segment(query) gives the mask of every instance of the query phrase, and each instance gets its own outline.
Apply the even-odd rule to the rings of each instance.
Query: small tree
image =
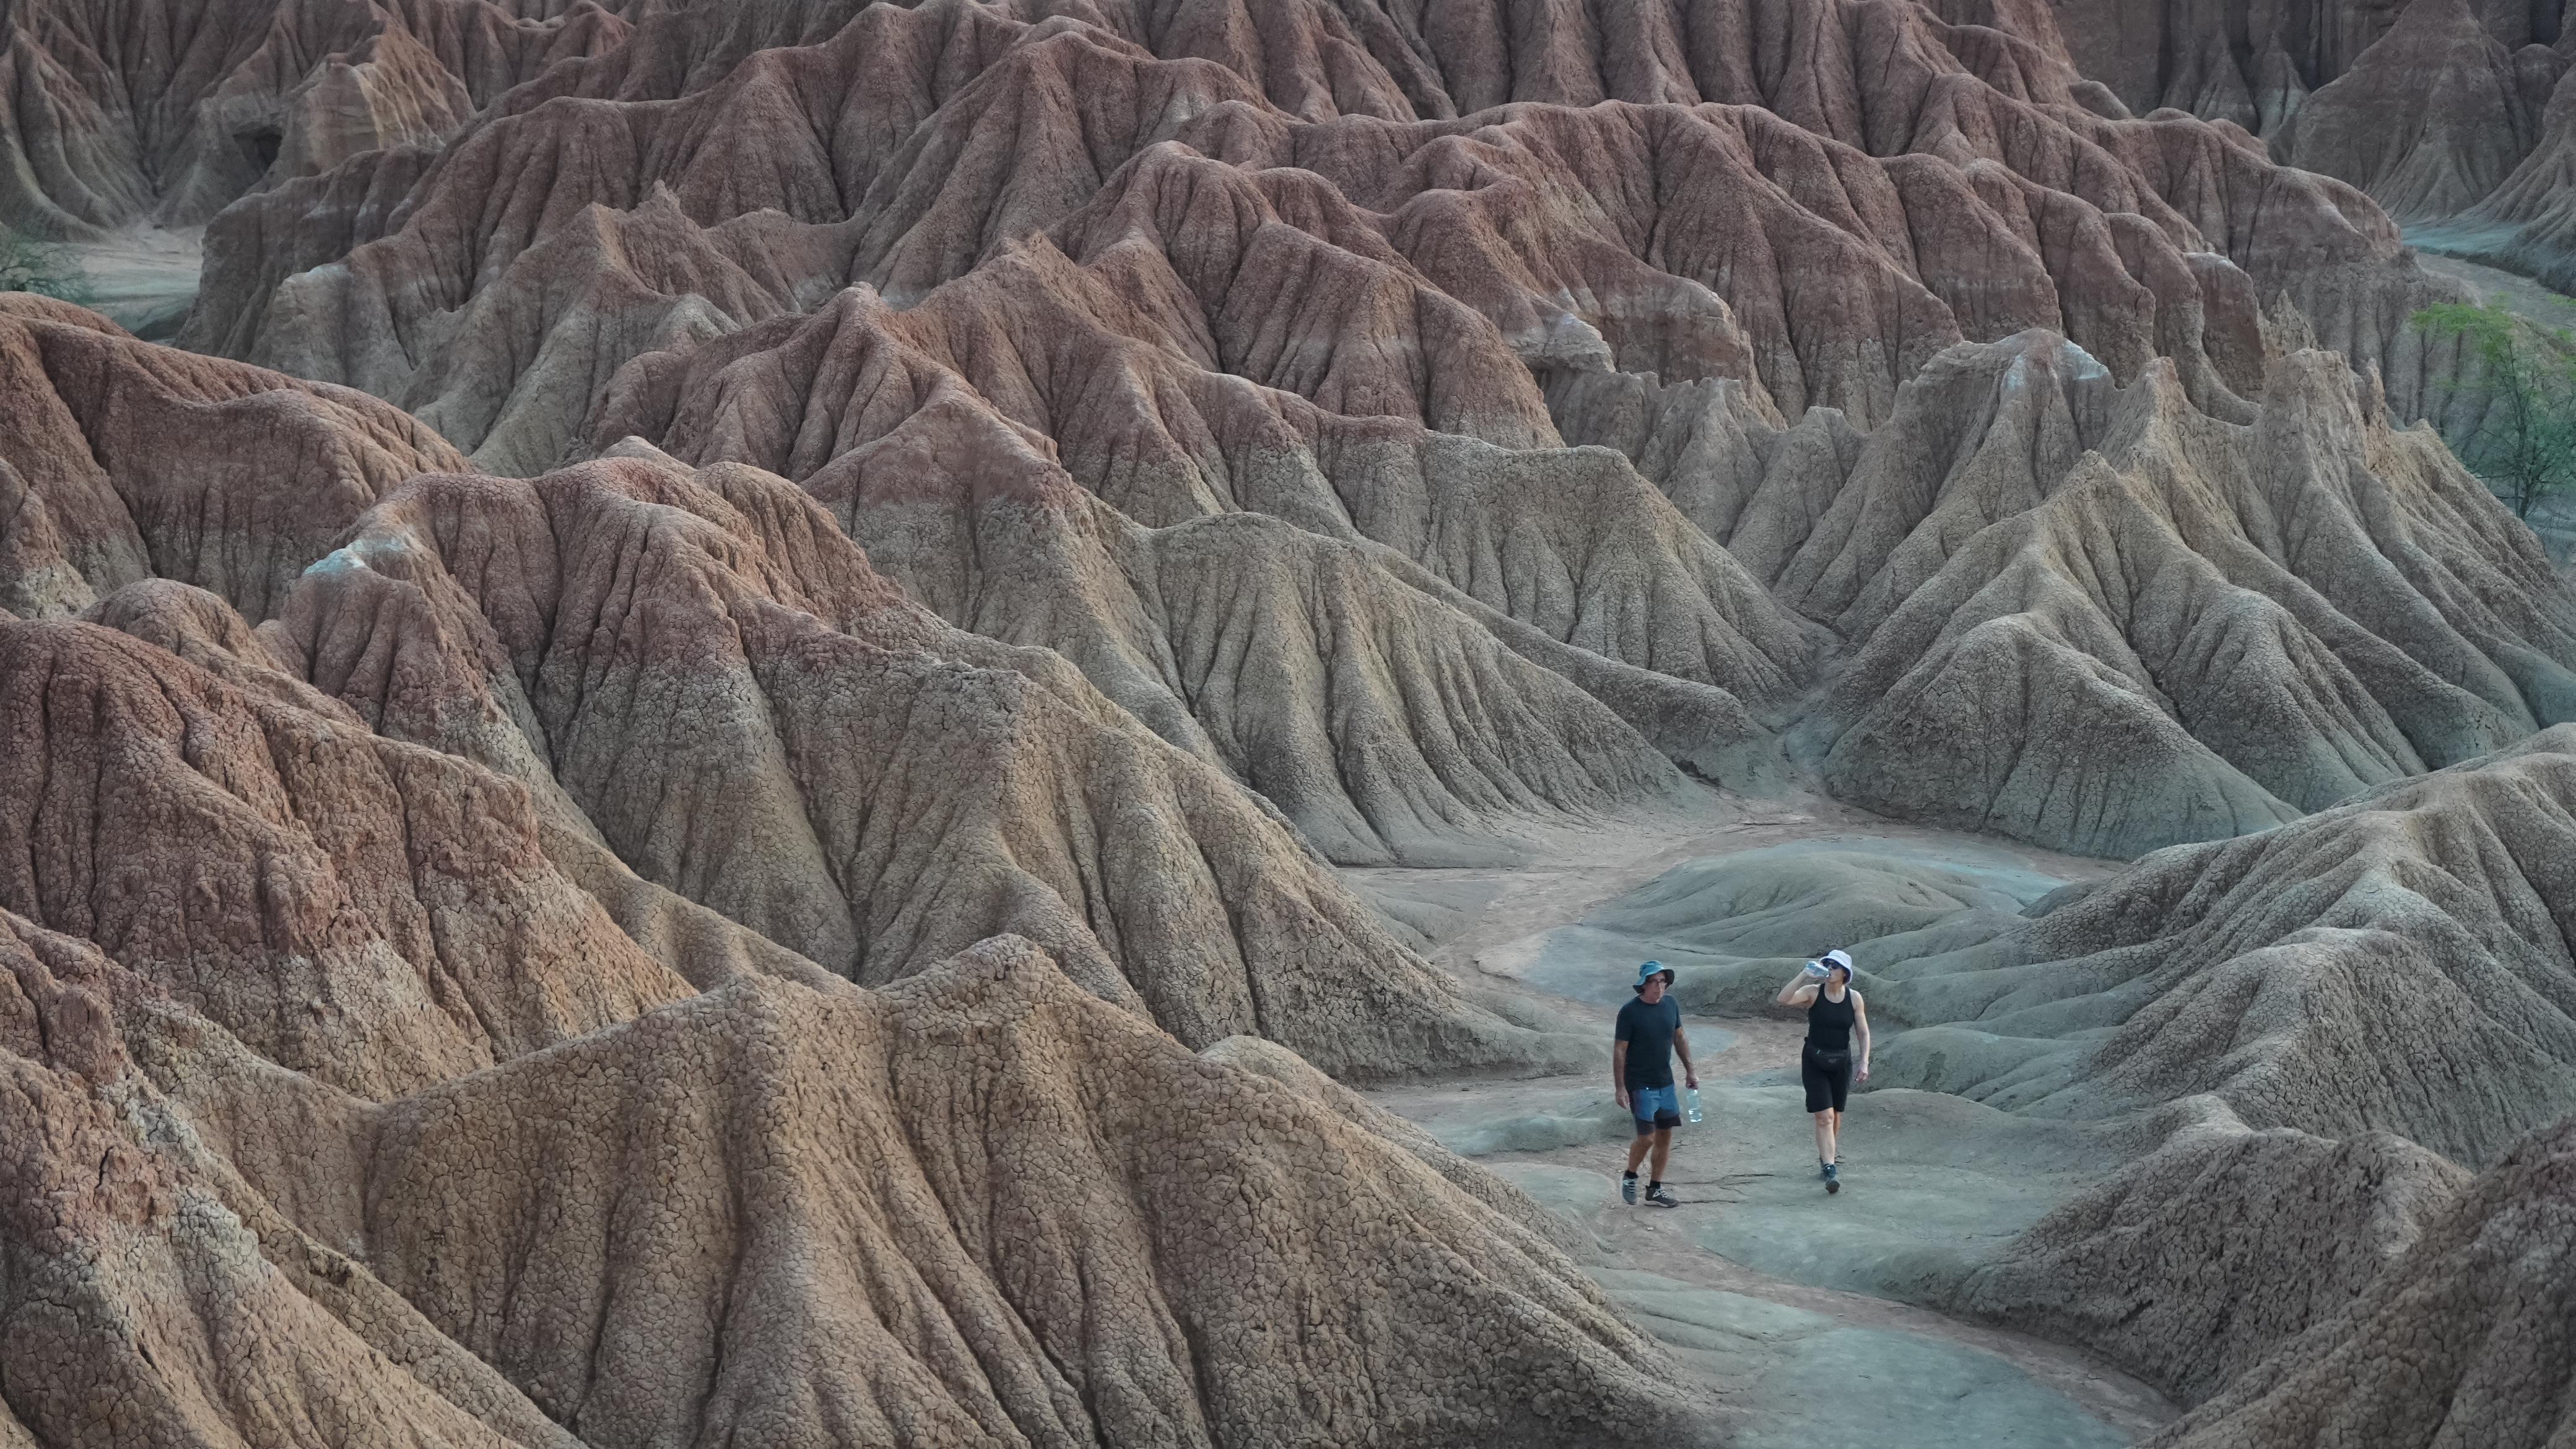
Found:
[[[2463,461],[2526,520],[2535,505],[2576,487],[2576,338],[2565,330],[2540,327],[2496,303],[2483,307],[2444,303],[2417,313],[2413,321],[2428,334],[2463,338],[2481,364],[2474,386],[2489,404],[2482,426],[2463,446]]]
[[[0,292],[17,291],[33,293],[85,305],[92,294],[86,277],[65,248],[43,243],[14,232],[0,231]]]

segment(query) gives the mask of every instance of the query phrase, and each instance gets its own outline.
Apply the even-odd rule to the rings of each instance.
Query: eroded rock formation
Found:
[[[136,222],[197,226],[249,190],[330,170],[353,157],[399,144],[440,141],[501,94],[560,60],[612,46],[629,27],[595,0],[115,0],[21,0],[0,21],[0,112],[0,226],[42,237],[81,241]]]
[[[2508,53],[2561,38],[2564,6],[2552,0],[2530,5],[2516,0],[2431,0],[2166,0],[2072,0],[2049,8],[2048,17],[2077,71],[2105,86],[2126,110],[2142,115],[2165,107],[2232,122],[2265,137],[2275,136],[2314,93],[2373,63],[2368,56],[2390,33],[2415,25],[2417,77],[2431,78],[2450,58],[2421,48],[2429,28],[2447,41],[2477,35]],[[2396,65],[2408,46],[2391,46],[2375,64]],[[2402,116],[2413,117],[2407,98],[2390,96]],[[2455,28],[2453,15],[2467,19],[2474,31]]]
[[[2470,1184],[2445,1211],[2427,1217],[2413,1247],[2346,1311],[2322,1323],[2228,1386],[2226,1392],[2150,1443],[2167,1449],[2239,1446],[2284,1449],[2358,1441],[2404,1449],[2454,1442],[2532,1449],[2565,1437],[2570,1419],[2569,1385],[2576,1380],[2568,1326],[2576,1281],[2576,1118],[2530,1135]]]
[[[2451,229],[2451,244],[2462,252],[2535,277],[2559,291],[2576,290],[2576,83],[2566,78],[2576,72],[2571,65],[2540,110],[2536,141],[2512,172],[2475,207],[2459,218]]]
[[[880,1443],[1300,1443],[1314,1430],[1419,1443],[1580,1443],[1603,1426],[1694,1442],[1692,1415],[1652,1378],[1659,1357],[1544,1240],[1447,1181],[1417,1155],[1267,1076],[1202,1057],[1072,984],[1030,943],[1003,937],[888,993],[751,976],[572,1044],[376,1107],[277,1069],[82,942],[0,913],[0,1224],[10,1427],[42,1444],[214,1437],[252,1443],[639,1445],[667,1432],[782,1444],[841,1434]]]
[[[1316,48],[1248,47],[1222,4],[1160,27],[942,3],[667,13],[496,98],[444,151],[383,150],[244,200],[211,231],[208,295],[188,339],[393,398],[506,474],[643,445],[695,466],[746,462],[802,484],[908,592],[963,629],[1063,654],[1113,703],[1270,799],[1342,863],[1496,859],[1515,820],[1623,810],[1674,792],[1673,766],[1746,787],[1778,777],[1775,738],[1819,680],[1840,681],[1792,751],[1869,806],[2111,855],[2261,827],[2564,718],[2568,602],[2492,521],[2455,497],[2391,538],[2340,526],[2347,549],[2286,559],[2258,491],[2359,442],[2366,472],[2465,487],[2381,425],[2452,410],[2452,356],[2405,325],[2447,288],[2413,266],[2387,217],[2346,187],[2277,166],[2225,126],[2097,115],[2041,11],[1972,15],[1794,0],[1721,23],[1695,12],[1630,52],[1546,18],[1506,37],[1451,16],[1401,45],[1402,26],[1296,11]],[[2075,494],[2048,509],[1877,497],[1883,460],[1928,447],[1926,413],[1963,404],[2016,356],[2097,402],[2037,443],[2024,496]],[[1965,549],[1991,572],[2037,566],[2102,528],[2087,448],[2134,472],[2112,512],[2228,497],[2222,516],[2131,541],[2133,577],[2195,581],[2144,618],[2089,579],[2089,618],[2036,625],[1952,555]],[[2350,602],[2430,554],[2444,577],[2404,579],[2417,619],[2368,616]],[[2269,436],[2212,488],[2200,480],[2225,424]],[[2100,779],[2054,744],[2099,728],[2125,741]],[[2340,352],[2362,380],[2281,359],[2314,340]],[[1882,768],[1927,745],[1939,766],[1918,780]],[[2249,647],[2278,657],[2267,684],[2232,666]],[[2360,400],[2323,425],[2312,398],[2341,387]],[[2207,554],[2235,531],[2270,564]],[[1966,341],[1990,361],[1935,363]],[[1256,628],[1290,647],[1243,653]]]
[[[290,703],[246,693],[135,638],[82,622],[0,622],[0,723],[13,762],[0,796],[10,868],[0,880],[0,906],[51,928],[90,939],[273,1062],[366,1097],[393,1095],[534,1051],[688,994],[687,983],[637,950],[588,897],[548,866],[524,791],[449,756],[375,737],[317,698]],[[198,648],[255,650],[239,619],[208,595],[158,581],[134,586],[106,601],[105,614],[139,633],[199,631]]]
[[[2407,6],[2385,38],[2357,57],[2350,70],[2311,95],[2280,131],[2275,143],[2292,164],[2338,176],[2359,185],[2402,221],[2419,222],[2450,218],[2479,204],[2505,180],[2538,140],[2542,110],[2566,63],[2546,45],[2528,45],[2518,52],[2499,42],[2466,0],[2427,0]]]
[[[2157,362],[2130,386],[2058,337],[2035,335],[1946,353],[1909,384],[1889,422],[1865,435],[1825,412],[1783,431],[1750,414],[1730,390],[1615,378],[1557,393],[1567,435],[1619,446],[1780,600],[1851,642],[1826,694],[1791,734],[1837,794],[1885,811],[2107,856],[2261,829],[2389,782],[2489,752],[2576,711],[2576,605],[2539,548],[2426,431],[2391,429],[2382,400],[2331,357],[2302,351],[2272,364],[2262,408],[2231,419],[2197,409],[2170,364]]]
[[[1872,1005],[1926,1026],[1891,1043],[1881,1075],[2036,1110],[2100,1114],[2212,1092],[2253,1127],[2287,1126],[2343,1140],[2373,1130],[2392,1132],[2471,1164],[2489,1162],[2520,1134],[2576,1108],[2576,968],[2562,926],[2576,898],[2566,841],[2576,830],[2576,730],[2560,726],[2497,756],[2382,788],[2368,798],[2245,839],[2160,853],[1993,941],[1892,966]],[[2074,1035],[2090,1024],[2118,1028],[2096,1042]]]
[[[429,428],[371,397],[138,342],[94,314],[28,294],[0,294],[0,405],[10,424],[0,432],[0,513],[10,524],[0,536],[0,607],[28,618],[75,613],[121,587],[155,576],[179,579],[217,593],[254,621],[268,616],[292,578],[393,483],[425,469],[463,466],[462,458]]]
[[[395,493],[309,571],[269,633],[292,671],[344,699],[381,731],[458,752],[523,778],[575,833],[594,834],[641,875],[838,971],[873,984],[912,972],[1005,929],[1040,940],[1090,989],[1138,1007],[1195,1046],[1243,1031],[1271,1035],[1337,1072],[1510,1058],[1515,1033],[1459,1002],[1453,986],[1387,937],[1256,798],[1144,730],[1055,655],[962,633],[903,599],[813,501],[774,477],[734,464],[697,473],[663,462],[621,458],[526,483],[434,474]]]
[[[608,451],[760,466],[804,486],[909,593],[961,628],[1067,657],[1110,702],[1274,802],[1332,860],[1430,863],[1507,857],[1515,822],[1624,810],[1674,795],[1682,770],[1757,788],[1781,773],[1775,732],[1808,711],[1791,753],[1870,806],[2112,855],[2259,827],[2562,718],[2563,589],[2505,619],[2471,576],[2512,539],[2475,514],[2411,521],[2448,577],[2406,579],[2422,619],[2356,618],[2346,603],[2421,540],[2353,536],[2351,557],[2215,561],[2197,521],[2145,549],[2199,577],[2173,614],[2136,620],[2108,596],[2026,638],[2009,619],[1955,638],[1974,570],[1926,571],[2017,508],[1873,501],[1879,459],[1925,442],[1950,349],[1985,341],[2117,406],[2119,428],[2067,426],[2040,444],[2027,493],[2090,492],[2085,448],[2151,474],[2201,471],[2168,433],[2309,417],[2317,387],[2356,389],[2357,432],[2454,407],[2451,356],[2404,320],[2448,289],[2413,266],[2387,217],[2346,187],[2276,165],[2225,124],[2113,118],[2079,79],[2047,13],[1780,0],[1733,17],[1678,10],[1617,41],[1550,12],[1503,32],[1474,20],[1194,4],[1166,19],[940,1],[918,7],[783,4],[527,21],[513,36],[597,31],[529,76],[480,60],[473,119],[270,183],[218,220],[189,342],[357,386],[410,408],[490,470],[525,476]],[[1993,568],[2109,525],[2073,500],[1967,549]],[[2099,727],[2124,739],[2125,777],[2091,779],[2053,743]],[[2341,352],[2362,382],[2280,360],[2311,340]],[[2249,647],[2278,655],[2264,700],[2229,663]],[[2279,552],[2238,496],[2212,525]],[[1927,744],[1939,766],[1920,780],[1881,767]],[[2369,442],[2365,470],[2428,471]],[[2018,340],[2037,328],[2075,344],[2057,357]],[[2141,412],[2174,425],[2127,447]]]
[[[2006,1252],[1974,1270],[1952,1299],[1963,1311],[2095,1348],[2191,1404],[2205,1400],[2311,1328],[2336,1319],[2376,1284],[2446,1214],[2470,1175],[2438,1154],[2391,1133],[2373,1132],[2338,1141],[2283,1128],[2251,1133],[2223,1114],[2171,1137],[2151,1155],[2041,1220]]]
[[[1921,886],[1848,865],[1835,909],[1896,946],[1862,956],[1890,1041],[1880,1079],[2137,1128],[2162,1144],[1954,1289],[1957,1307],[2082,1341],[2206,1406],[2176,1443],[2329,1443],[2356,1381],[2406,1399],[2392,1432],[2541,1442],[2510,1388],[2563,1378],[2560,1133],[2514,1140],[2575,1105],[2576,593],[2416,418],[2455,423],[2454,356],[2405,321],[2454,291],[2416,266],[2392,221],[2467,216],[2544,256],[2564,209],[2568,88],[2546,5],[2157,11],[2153,74],[2082,76],[2106,43],[2084,4],[1775,0],[1637,10],[1347,3],[502,5],[480,0],[24,0],[1,20],[0,225],[57,238],[214,219],[186,355],[51,302],[0,300],[0,746],[0,1442],[801,1443],[1694,1443],[1708,1427],[1565,1256],[1566,1226],[1331,1080],[1564,1059],[1405,947],[1329,866],[1509,863],[1556,826],[1634,819],[1800,770],[1869,810],[2140,863],[2033,907],[1967,872]],[[1785,907],[1726,925],[1730,952],[1788,950]],[[2475,1342],[2392,1369],[2409,1318]]]
[[[757,470],[624,457],[530,483],[424,471],[369,498],[337,471],[294,472],[317,409],[368,410],[229,363],[195,374],[78,392],[101,408],[69,417],[119,499],[186,471],[175,454],[120,473],[118,438],[194,375],[203,413],[274,394],[278,426],[194,494],[218,515],[264,479],[332,479],[363,510],[252,627],[226,598],[174,576],[115,582],[78,617],[0,619],[0,859],[0,1036],[3,1394],[20,1437],[50,1445],[110,1434],[401,1444],[641,1444],[666,1431],[786,1444],[833,1432],[888,1443],[1297,1442],[1314,1431],[1416,1442],[1579,1443],[1604,1424],[1693,1443],[1702,1421],[1656,1382],[1660,1360],[1563,1258],[1526,1198],[1358,1103],[1258,1030],[1346,1073],[1528,1057],[1534,1039],[1483,1014],[1385,934],[1252,795],[1146,731],[1055,655],[966,635],[900,597],[807,495]],[[16,319],[37,358],[54,348],[112,378],[159,353],[42,306]],[[140,561],[224,581],[225,551],[169,547]],[[747,921],[885,987],[863,990],[743,927]],[[837,852],[807,880],[794,831]],[[1012,925],[1061,941],[1078,979]]]
[[[694,472],[663,457],[606,461],[531,484],[420,471],[454,458],[415,424],[371,401],[130,342],[51,304],[28,304],[11,317],[28,428],[11,435],[33,565],[12,579],[50,613],[103,591],[91,613],[212,672],[177,676],[85,626],[11,623],[13,732],[30,760],[68,751],[51,773],[19,774],[21,838],[95,840],[77,856],[99,879],[59,867],[24,879],[7,904],[47,924],[147,950],[155,980],[239,975],[201,952],[245,933],[237,926],[192,928],[132,891],[175,865],[112,845],[202,767],[241,782],[247,881],[287,869],[265,830],[308,841],[295,908],[272,907],[250,961],[374,992],[420,976],[440,995],[440,941],[474,962],[517,930],[482,884],[478,922],[437,923],[467,887],[411,883],[412,904],[355,935],[339,893],[381,894],[400,861],[359,863],[379,820],[501,814],[534,850],[539,829],[850,977],[891,980],[1008,928],[1043,941],[1092,989],[1150,1013],[1193,1045],[1263,1031],[1338,1072],[1525,1057],[1527,1036],[1462,1003],[1449,983],[1384,934],[1260,799],[1147,731],[1057,655],[956,630],[901,596],[810,497],[740,464]],[[1306,671],[1363,669],[1388,690],[1323,701],[1345,722],[1346,753],[1290,761],[1357,784],[1337,802],[1361,830],[1363,804],[1396,836],[1545,802],[1509,794],[1525,755],[1599,795],[1636,800],[1679,782],[1665,759],[1590,698],[1493,643],[1420,636],[1427,602],[1352,639],[1327,631]],[[1440,756],[1467,795],[1440,795],[1419,743],[1422,715],[1346,722],[1373,699],[1395,710],[1426,657],[1431,670],[1495,696],[1488,727]],[[507,1059],[544,1043],[523,1033],[489,1049],[498,1007],[464,1013],[464,1038],[418,1046],[420,1062]],[[262,888],[223,884],[199,845],[184,845],[219,916]],[[228,1012],[198,1004],[295,1067],[319,1067]],[[300,1031],[303,998],[242,1007]],[[206,427],[240,414],[243,442],[209,454]],[[446,767],[463,758],[518,781],[488,788]],[[385,1088],[415,1082],[369,1047]]]
[[[2418,244],[2535,276],[2562,290],[2576,284],[2576,246],[2562,202],[2567,192],[2569,76],[2576,37],[2559,0],[2354,0],[2286,4],[2078,0],[2053,12],[2071,62],[2139,115],[2167,107],[2244,128],[2263,139],[2276,160],[2351,182],[2408,225]]]
[[[1452,376],[1393,411],[1502,442],[1527,435],[1531,418],[1477,355],[1743,379],[1791,414],[1820,401],[1874,420],[1915,366],[1946,343],[2054,326],[2130,377],[2149,356],[2176,356],[2196,387],[2260,386],[2243,341],[2283,290],[2356,365],[2379,365],[2408,415],[2442,402],[2404,317],[2445,288],[2413,268],[2384,219],[2337,184],[2276,167],[2224,130],[2181,120],[2108,121],[2071,103],[2073,74],[2050,44],[1917,9],[1797,0],[1590,61],[1556,14],[1497,43],[1544,53],[1505,56],[1459,51],[1445,84],[1420,78],[1421,48],[1342,47],[1335,97],[1237,50],[1203,61],[1197,25],[1126,35],[1118,22],[1027,24],[978,5],[872,6],[842,25],[648,23],[598,61],[562,65],[500,100],[434,164],[359,159],[341,175],[252,197],[212,228],[208,293],[189,340],[374,391],[416,409],[491,465],[524,473],[554,464],[608,375],[629,356],[811,308],[840,284],[863,280],[903,306],[1043,233],[1086,262],[1107,243],[1158,238],[1203,308],[1222,369],[1302,391],[1335,412],[1378,414],[1396,399],[1385,384],[1325,368],[1306,385],[1227,345],[1319,325],[1300,301],[1320,285],[1433,290],[1419,316],[1354,314],[1338,325],[1388,335],[1380,353],[1428,345]],[[1443,117],[1506,100],[1537,103],[1468,122]],[[750,35],[817,37],[747,55]]]

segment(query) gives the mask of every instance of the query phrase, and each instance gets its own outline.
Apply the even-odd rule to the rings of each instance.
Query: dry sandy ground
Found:
[[[147,340],[166,341],[175,336],[195,299],[200,277],[202,229],[176,231],[136,226],[107,242],[73,244],[64,248],[82,269],[87,288],[83,303]]]
[[[1910,1286],[2000,1247],[2029,1222],[2113,1164],[2111,1153],[2077,1126],[2013,1118],[1959,1098],[1896,1090],[1857,1097],[1844,1150],[1845,1191],[1823,1194],[1793,1069],[1801,1026],[1793,1016],[1690,1020],[1709,1120],[1683,1130],[1669,1178],[1686,1205],[1672,1211],[1624,1207],[1615,1190],[1629,1128],[1607,1089],[1608,1025],[1638,954],[1574,923],[1678,864],[1755,849],[1813,842],[1896,852],[2049,881],[2101,877],[2110,867],[1991,840],[1889,823],[1810,796],[1746,803],[1710,793],[1703,813],[1553,838],[1543,863],[1515,870],[1364,870],[1345,873],[1427,937],[1429,954],[1466,980],[1601,1035],[1602,1070],[1581,1076],[1418,1084],[1371,1094],[1590,1230],[1599,1250],[1590,1270],[1737,1418],[1737,1441],[1754,1449],[1775,1445],[2114,1446],[2144,1437],[2176,1412],[2158,1393],[2075,1350],[1953,1320],[1899,1300]]]
[[[2419,260],[2428,271],[2467,282],[2478,290],[2483,300],[2503,302],[2512,312],[2548,326],[2564,328],[2576,325],[2576,306],[2570,305],[2572,299],[2527,276],[2475,262],[2418,249]]]

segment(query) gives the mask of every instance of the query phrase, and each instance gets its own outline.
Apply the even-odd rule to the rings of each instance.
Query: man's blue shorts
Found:
[[[1631,1109],[1639,1136],[1662,1129],[1668,1129],[1679,1124],[1679,1088],[1675,1083],[1659,1087],[1648,1088],[1630,1087]]]

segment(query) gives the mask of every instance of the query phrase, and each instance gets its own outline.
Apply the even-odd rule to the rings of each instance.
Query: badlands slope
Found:
[[[534,484],[431,471],[454,455],[381,402],[123,340],[68,307],[9,302],[19,361],[86,367],[86,416],[55,395],[19,405],[91,441],[71,482],[19,451],[10,472],[97,512],[44,541],[56,607],[0,621],[10,987],[3,1392],[35,1442],[623,1444],[714,1432],[763,1443],[1172,1443],[1577,1441],[1605,1421],[1689,1442],[1693,1414],[1656,1381],[1658,1354],[1572,1270],[1527,1202],[1440,1152],[1341,1113],[1329,1094],[1191,1050],[1257,1030],[1343,1072],[1514,1059],[1544,1042],[1485,1013],[1383,931],[1256,799],[1115,710],[1059,658],[963,635],[900,598],[804,495],[756,471],[605,462]],[[261,502],[343,503],[347,538],[274,590]],[[166,428],[172,416],[265,424],[214,469]],[[637,876],[618,846],[692,895]]]
[[[2323,3],[2210,4],[2195,0],[2080,0],[2055,9],[2056,22],[2078,67],[2103,85],[2093,102],[2110,113],[2146,115],[2170,108],[2244,128],[2282,162],[2344,180],[2367,191],[2427,247],[2486,261],[2567,291],[2576,280],[2576,84],[2568,83],[2576,36],[2563,0],[2327,0]]]
[[[1757,949],[1738,886],[1602,929],[1710,932],[1685,997],[1735,1012],[1773,957],[1852,938],[1892,1027],[1883,1075],[1918,1095],[2138,1149],[2029,1224],[2022,1264],[2115,1263],[2086,1294],[1999,1260],[1900,1287],[1943,1311],[2066,1340],[2195,1406],[2177,1443],[2338,1443],[2313,1407],[2367,1379],[2422,1431],[2539,1445],[2552,1417],[2495,1408],[2567,1364],[2554,1339],[2576,984],[2563,950],[2576,592],[2425,424],[2457,421],[2459,357],[2404,320],[2458,288],[2421,268],[2371,194],[2279,160],[2235,121],[2125,114],[2068,9],[1859,0],[1653,5],[1616,27],[1577,7],[883,3],[494,4],[489,0],[25,0],[0,12],[0,225],[79,248],[204,227],[203,287],[172,348],[63,304],[0,300],[0,1444],[1553,1444],[1741,1438],[1730,1361],[1677,1360],[1579,1263],[1593,1240],[1513,1185],[1333,1083],[1592,1068],[1560,1002],[1433,964],[1420,914],[1345,874],[1521,870],[1581,832],[1698,828],[1712,810],[1819,789],[1848,810],[2132,866],[2078,899],[1959,898],[1901,921],[1840,885]],[[2324,1232],[2236,1258],[2190,1234],[2261,1211],[2280,1181],[2313,1183]],[[2420,1312],[2506,1345],[2391,1371]]]
[[[2384,215],[2347,187],[2271,164],[2223,126],[2094,116],[2042,15],[1963,24],[1914,7],[1802,3],[1673,15],[1674,33],[1613,55],[1579,27],[1402,41],[1403,26],[1322,21],[1309,59],[1223,9],[1157,30],[964,6],[672,13],[497,100],[431,159],[388,152],[249,194],[209,228],[208,290],[185,340],[400,403],[493,471],[521,476],[639,444],[690,465],[747,462],[800,484],[911,594],[962,629],[1060,653],[1127,713],[1263,794],[1338,863],[1493,859],[1513,819],[1626,808],[1672,793],[1671,763],[1729,785],[1773,778],[1777,739],[1863,804],[2106,855],[2237,832],[2493,747],[2570,713],[2568,596],[2439,450],[2400,426],[2450,407],[2453,362],[2403,325],[2415,306],[2453,292],[2412,262]]]

